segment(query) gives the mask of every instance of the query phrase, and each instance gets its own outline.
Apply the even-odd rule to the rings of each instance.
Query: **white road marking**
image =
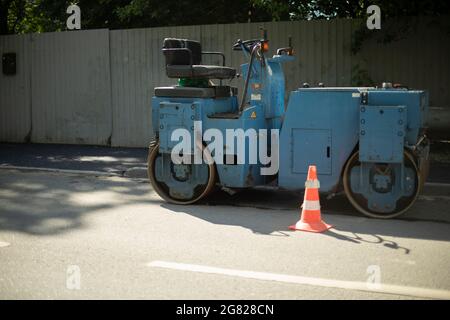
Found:
[[[10,243],[2,241],[0,241],[0,248],[9,246],[10,244]]]
[[[364,291],[422,298],[441,299],[450,299],[450,291],[406,286],[385,284],[378,284],[354,281],[348,281],[309,277],[280,274],[231,269],[189,264],[161,261],[152,261],[146,266],[184,271],[204,273],[231,276],[243,278],[270,281],[274,281],[294,284],[309,285],[323,287],[328,287],[342,289]]]

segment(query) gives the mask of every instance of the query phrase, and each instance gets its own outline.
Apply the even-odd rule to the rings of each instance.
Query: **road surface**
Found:
[[[177,206],[164,203],[152,190],[150,184],[129,178],[1,169],[0,174],[0,299],[7,299],[242,299],[402,299],[433,298],[450,299],[450,190],[439,185],[426,191],[407,215],[401,219],[385,221],[365,218],[356,214],[344,197],[339,196],[329,201],[322,199],[323,219],[335,228],[322,234],[289,231],[287,227],[298,219],[300,198],[291,193],[278,193],[266,190],[256,190],[231,196],[219,192],[200,205]]]

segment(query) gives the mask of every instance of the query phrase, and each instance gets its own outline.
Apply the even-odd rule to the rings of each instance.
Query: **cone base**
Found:
[[[318,233],[323,232],[333,227],[332,225],[329,225],[321,221],[322,222],[317,222],[311,223],[303,222],[300,220],[294,225],[289,226],[289,229],[293,230],[302,231],[313,232]]]

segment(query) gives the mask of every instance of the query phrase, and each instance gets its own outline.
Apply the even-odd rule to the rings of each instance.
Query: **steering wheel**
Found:
[[[239,38],[233,46],[233,50],[237,50],[238,51],[242,50],[242,44],[248,52],[251,52],[251,49],[258,43],[262,41],[259,39],[253,39],[242,41]]]

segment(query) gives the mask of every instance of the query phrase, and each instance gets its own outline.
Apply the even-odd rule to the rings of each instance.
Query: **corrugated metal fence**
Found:
[[[29,138],[31,130],[31,41],[30,43],[31,35],[25,35],[21,36],[0,36],[0,54],[8,52],[17,52],[17,74],[14,76],[6,76],[0,73],[0,141],[21,142]]]
[[[109,47],[109,33],[107,29],[81,32],[33,34],[31,40],[31,108],[32,120],[31,141],[38,142],[88,144],[107,144],[112,131]]]
[[[244,40],[261,36],[260,25],[268,29],[271,51],[287,45],[288,35],[292,36],[297,58],[286,70],[287,92],[294,89],[304,82],[315,84],[322,82],[329,86],[350,86],[356,81],[367,81],[359,76],[367,74],[369,80],[379,83],[386,80],[405,83],[411,86],[430,90],[431,105],[449,108],[450,56],[448,25],[440,21],[438,25],[428,22],[416,25],[416,30],[406,38],[383,44],[375,38],[369,38],[356,55],[351,52],[358,21],[342,19],[327,21],[304,21],[192,26],[121,30],[98,30],[7,36],[0,36],[0,53],[17,52],[17,74],[13,76],[0,75],[0,141],[19,142],[27,141],[46,143],[70,143],[141,147],[147,145],[151,137],[151,111],[150,104],[154,86],[167,85],[174,82],[165,76],[163,56],[160,51],[163,39],[170,36],[200,40],[204,50],[223,51],[226,56],[228,65],[238,68],[243,61],[242,54],[231,50],[233,44],[239,37]],[[241,87],[241,79],[235,79],[232,84]],[[214,58],[206,63],[220,63]]]

